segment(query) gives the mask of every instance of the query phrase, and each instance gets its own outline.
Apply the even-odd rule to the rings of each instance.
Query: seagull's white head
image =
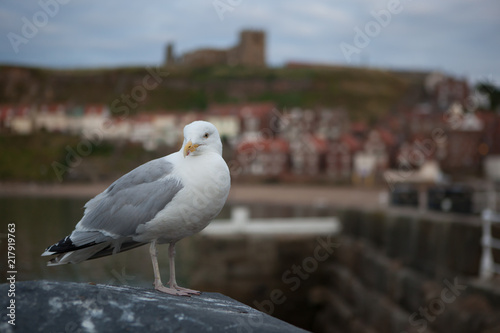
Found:
[[[222,143],[218,132],[215,126],[209,122],[203,121],[194,121],[184,127],[184,140],[182,149],[184,157],[201,155],[206,152],[215,152],[222,156]]]

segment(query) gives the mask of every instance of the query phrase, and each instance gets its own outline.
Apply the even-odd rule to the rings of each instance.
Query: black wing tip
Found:
[[[42,255],[42,256],[46,256],[60,254],[69,252],[74,251],[88,247],[97,244],[94,242],[88,243],[80,246],[76,246],[71,239],[70,236],[66,236],[66,237],[62,239],[58,242],[53,245],[48,247]]]

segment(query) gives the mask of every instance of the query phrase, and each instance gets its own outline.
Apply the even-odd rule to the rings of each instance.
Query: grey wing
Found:
[[[135,235],[137,227],[153,219],[156,214],[164,208],[183,187],[179,179],[168,176],[173,169],[173,165],[161,159],[157,159],[149,162],[133,170],[116,181],[106,190],[88,202],[85,206],[85,214],[70,237],[76,245],[82,245],[91,242],[98,243],[109,237],[115,238],[130,237]]]

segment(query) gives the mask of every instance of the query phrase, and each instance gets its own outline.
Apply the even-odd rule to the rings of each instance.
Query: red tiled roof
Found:
[[[391,146],[395,145],[396,144],[396,140],[393,134],[387,130],[385,129],[378,129],[378,133],[379,133],[382,140],[386,145]]]
[[[133,121],[137,123],[152,123],[154,116],[150,114],[140,114],[133,117]]]
[[[3,120],[7,118],[8,116],[13,114],[13,109],[11,106],[7,105],[4,105],[0,106],[0,119]]]
[[[340,141],[348,146],[351,151],[356,151],[362,149],[362,144],[353,136],[349,134],[345,134],[341,136]]]
[[[211,115],[235,115],[242,116],[250,114],[250,115],[260,117],[265,115],[271,112],[275,107],[275,103],[271,102],[262,102],[260,103],[248,103],[226,104],[213,104],[209,106],[207,113]]]
[[[352,132],[356,132],[360,133],[368,131],[368,129],[369,129],[367,124],[363,122],[353,122],[352,124],[351,122],[350,128]]]
[[[325,139],[312,135],[311,134],[310,139],[311,143],[314,144],[315,147],[317,152],[324,152],[327,150],[328,146],[327,142]]]
[[[63,104],[60,104],[55,103],[51,104],[45,104],[40,106],[40,109],[42,112],[52,114],[60,112],[61,110],[64,111],[65,109]]]
[[[275,108],[275,104],[273,103],[256,103],[254,104],[247,104],[243,106],[240,110],[240,115],[242,116],[246,116],[250,115],[256,117],[263,117],[271,113],[274,108]]]
[[[28,116],[30,112],[30,108],[27,106],[20,106],[14,109],[14,113],[16,116],[20,116],[23,117]]]
[[[85,115],[98,114],[104,114],[107,109],[108,108],[104,105],[88,105],[84,107],[84,113]]]

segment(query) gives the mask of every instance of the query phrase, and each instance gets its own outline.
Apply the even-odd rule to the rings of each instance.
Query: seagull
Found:
[[[126,251],[150,243],[150,253],[155,278],[154,285],[156,290],[169,294],[186,296],[199,295],[199,291],[177,286],[175,274],[175,244],[180,240],[201,231],[218,215],[225,203],[230,189],[230,173],[227,165],[222,157],[222,143],[215,125],[205,121],[195,121],[185,126],[183,145],[179,151],[144,164],[126,174],[114,182],[105,190],[86,203],[84,214],[71,234],[45,250],[42,256],[56,256],[48,262],[48,266],[76,263]],[[162,284],[157,257],[157,244],[169,243],[170,279],[167,287]]]

